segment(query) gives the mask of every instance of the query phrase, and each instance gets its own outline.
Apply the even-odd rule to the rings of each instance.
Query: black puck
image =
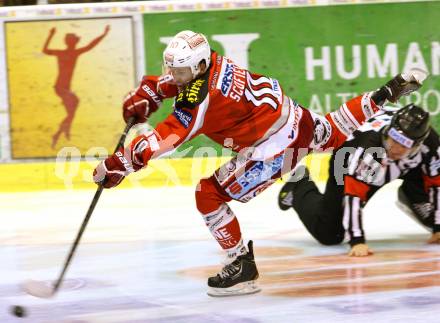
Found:
[[[17,306],[12,306],[11,309],[12,314],[16,316],[17,317],[25,317],[27,313],[26,312],[25,308],[21,306],[15,305]]]

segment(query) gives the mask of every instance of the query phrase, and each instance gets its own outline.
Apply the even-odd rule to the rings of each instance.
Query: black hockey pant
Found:
[[[335,187],[334,182],[330,184],[331,180],[327,184],[324,193],[320,193],[315,183],[311,180],[302,179],[298,182],[293,192],[293,207],[296,212],[310,234],[319,242],[324,245],[334,245],[339,244],[344,240],[345,232],[342,221],[343,219],[343,187]],[[410,197],[411,203],[428,202],[429,198],[423,187],[423,182],[420,168],[416,168],[403,176],[403,182],[401,186],[406,195]],[[394,204],[394,201],[389,202]]]

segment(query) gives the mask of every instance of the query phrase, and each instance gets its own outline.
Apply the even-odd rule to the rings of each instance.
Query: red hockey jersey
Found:
[[[279,82],[275,79],[252,73],[236,65],[230,60],[213,52],[211,58],[212,64],[206,73],[180,89],[166,81],[167,78],[145,77],[137,91],[140,94],[151,96],[151,90],[158,94],[160,100],[175,96],[174,111],[163,121],[156,126],[154,136],[148,138],[148,145],[151,149],[145,150],[146,144],[138,144],[142,139],[136,140],[133,144],[139,153],[142,148],[142,160],[133,160],[144,166],[154,153],[154,157],[173,150],[183,143],[199,135],[204,134],[219,144],[232,143],[230,147],[236,152],[243,148],[256,145],[266,139],[281,128],[287,121],[289,113],[289,99],[284,96]],[[150,100],[150,104],[158,104],[156,96],[155,101]]]

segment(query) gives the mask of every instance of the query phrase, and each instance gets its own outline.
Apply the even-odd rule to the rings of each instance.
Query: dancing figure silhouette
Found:
[[[67,140],[70,140],[70,131],[74,117],[80,101],[78,97],[71,89],[71,83],[78,57],[82,54],[87,52],[94,48],[108,33],[110,29],[110,25],[107,25],[103,33],[92,41],[86,46],[78,48],[76,47],[80,41],[80,37],[73,33],[66,33],[64,40],[66,45],[66,49],[49,49],[49,46],[52,39],[56,32],[56,28],[54,27],[50,29],[49,34],[44,45],[42,52],[47,55],[51,55],[57,57],[58,67],[58,75],[54,87],[55,92],[61,99],[68,115],[61,122],[57,131],[52,138],[52,148],[55,148],[61,134],[64,133]]]

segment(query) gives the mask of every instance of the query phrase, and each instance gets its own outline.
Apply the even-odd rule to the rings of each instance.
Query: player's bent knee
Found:
[[[337,245],[341,244],[344,238],[345,237],[334,236],[336,237],[321,237],[317,238],[317,239],[320,244],[328,246]]]
[[[212,177],[201,180],[197,186],[195,194],[196,204],[198,209],[200,213],[205,214],[211,213],[219,208],[223,203],[227,202],[231,199],[228,198],[223,194],[215,183],[215,179]]]

